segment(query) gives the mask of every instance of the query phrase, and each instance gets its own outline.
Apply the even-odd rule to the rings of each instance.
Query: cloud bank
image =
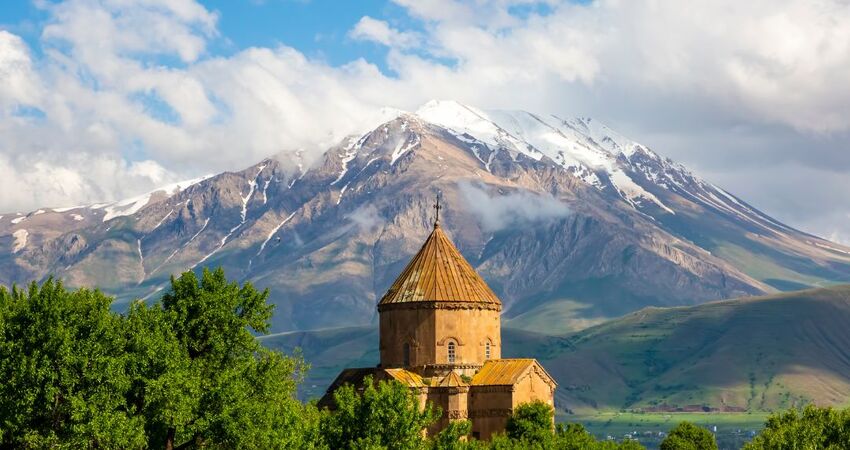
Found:
[[[671,0],[599,0],[588,3],[524,0],[393,0],[407,18],[365,16],[351,25],[345,39],[371,42],[387,50],[385,65],[355,57],[343,65],[331,65],[288,46],[246,48],[225,56],[210,49],[227,38],[218,31],[219,14],[194,0],[69,0],[38,3],[48,18],[32,47],[10,31],[0,31],[0,210],[21,210],[102,201],[133,195],[176,180],[246,165],[273,154],[301,150],[309,161],[346,134],[362,129],[373,112],[383,106],[412,110],[430,98],[450,98],[485,108],[525,109],[541,113],[592,116],[690,167],[777,217],[803,229],[844,240],[850,239],[850,199],[832,193],[846,191],[850,168],[850,8],[846,0],[773,0],[690,2]],[[811,198],[829,198],[834,203],[812,202]]]

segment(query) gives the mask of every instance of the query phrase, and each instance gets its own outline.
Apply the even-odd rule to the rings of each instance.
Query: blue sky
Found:
[[[357,58],[364,58],[387,69],[384,60],[388,49],[375,44],[351,39],[347,34],[353,25],[364,15],[391,17],[394,22],[413,23],[406,15],[403,9],[388,1],[377,0],[204,0],[199,2],[209,9],[219,13],[218,28],[220,36],[210,44],[209,52],[215,55],[228,55],[245,48],[254,46],[271,47],[283,44],[297,48],[312,57],[326,61],[331,64],[342,64]],[[49,14],[34,2],[25,0],[12,0],[0,4],[0,27],[14,32],[22,37],[37,51],[42,24],[49,19]]]
[[[483,108],[521,109],[564,116],[589,116],[675,160],[791,225],[850,243],[850,132],[850,9],[845,0],[716,0],[696,3],[677,0],[356,0],[19,0],[0,3],[0,211],[96,202],[131,196],[169,182],[247,165],[272,154],[302,149],[314,159],[342,135],[359,130],[382,106],[411,110],[433,98],[452,99]]]
[[[378,64],[383,64],[386,48],[371,43],[353,40],[347,33],[362,16],[390,16],[399,21],[405,17],[402,9],[387,1],[365,0],[350,1],[328,0],[268,0],[262,1],[240,0],[209,0],[202,3],[220,13],[219,29],[227,42],[220,42],[218,50],[225,53],[250,46],[272,47],[282,43],[297,48],[311,57],[324,60],[333,65],[339,65],[361,57]]]

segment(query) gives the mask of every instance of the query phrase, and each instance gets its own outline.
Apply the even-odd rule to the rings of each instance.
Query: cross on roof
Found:
[[[442,207],[440,204],[440,196],[441,195],[437,194],[436,199],[436,203],[434,207],[436,213],[435,216],[434,226],[436,227],[439,226],[439,214]]]

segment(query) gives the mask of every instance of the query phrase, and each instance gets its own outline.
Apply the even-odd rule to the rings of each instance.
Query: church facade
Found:
[[[362,387],[365,376],[372,376],[374,380],[396,380],[408,386],[418,397],[421,405],[431,402],[441,408],[443,416],[427,433],[436,433],[454,420],[471,420],[473,438],[488,439],[495,433],[504,431],[507,420],[518,405],[539,399],[554,407],[555,381],[535,359],[503,359],[500,322],[501,302],[443,232],[437,219],[431,234],[378,304],[380,328],[380,365],[373,368],[344,369],[319,403],[333,408],[333,391],[345,383]]]

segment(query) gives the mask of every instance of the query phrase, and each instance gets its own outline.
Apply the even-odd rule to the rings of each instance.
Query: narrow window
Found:
[[[405,367],[410,366],[410,347],[408,343],[404,343],[403,348],[403,364]]]
[[[489,340],[485,342],[485,359],[489,360],[491,357],[491,344]]]
[[[448,362],[450,363],[454,363],[456,358],[456,345],[453,341],[449,341],[447,346],[448,350]]]

